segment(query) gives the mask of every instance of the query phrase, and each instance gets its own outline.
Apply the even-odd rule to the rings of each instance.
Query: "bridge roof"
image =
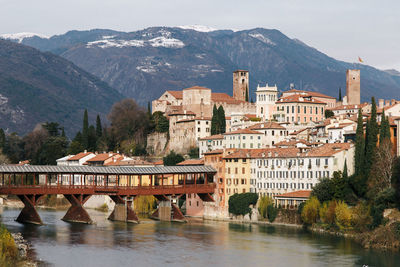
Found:
[[[163,174],[178,174],[201,173],[216,173],[216,171],[213,167],[209,166],[173,166],[151,167],[125,167],[81,166],[65,166],[43,165],[26,165],[22,166],[10,165],[0,165],[0,173],[44,173],[71,174],[104,174],[119,175],[117,174],[126,175],[140,175]]]

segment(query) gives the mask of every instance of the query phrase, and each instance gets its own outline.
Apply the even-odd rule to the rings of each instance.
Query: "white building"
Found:
[[[205,152],[208,152],[224,148],[223,144],[224,136],[221,134],[217,135],[214,135],[202,138],[199,139],[199,157],[201,158],[203,157]]]
[[[223,147],[224,148],[226,149],[231,148],[259,148],[263,147],[263,142],[262,138],[264,134],[258,131],[253,130],[246,128],[247,129],[242,129],[224,134]]]
[[[250,191],[258,193],[259,195],[272,197],[281,194],[301,190],[310,190],[324,177],[331,178],[335,171],[343,171],[345,162],[346,162],[349,176],[354,172],[354,145],[347,143],[339,143],[337,144],[325,144],[318,147],[309,149],[289,148],[274,148],[249,151],[250,156],[251,170]]]
[[[349,123],[336,123],[331,127],[328,128],[328,142],[331,143],[341,142],[345,142],[345,135],[349,133],[352,133],[356,131],[357,125],[354,121]]]
[[[270,121],[257,124],[256,124],[249,129],[262,133],[262,144],[260,148],[272,147],[275,144],[285,140],[288,138],[288,132],[285,127],[284,127],[277,123],[275,122]]]
[[[262,119],[262,121],[264,121],[272,119],[273,114],[275,107],[275,103],[278,99],[278,90],[276,85],[270,87],[267,83],[265,87],[263,87],[257,86],[256,95],[256,107],[257,117]]]

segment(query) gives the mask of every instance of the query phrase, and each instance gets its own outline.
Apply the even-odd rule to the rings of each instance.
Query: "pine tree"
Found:
[[[356,133],[355,150],[355,174],[357,175],[362,173],[364,161],[365,147],[365,142],[363,126],[363,119],[361,111],[361,109],[359,109]]]
[[[367,131],[367,137],[365,145],[366,149],[365,150],[365,166],[364,166],[365,173],[368,177],[373,161],[374,153],[376,148],[377,140],[378,129],[377,120],[377,115],[375,98],[373,96],[371,103],[372,101],[371,117],[368,124]]]
[[[249,94],[248,87],[246,84],[246,90],[245,101],[248,102],[249,100]]]
[[[213,135],[217,134],[218,115],[218,111],[216,106],[214,103],[213,112],[211,123],[211,135]]]
[[[342,96],[341,87],[339,87],[339,97],[338,101],[342,101]]]
[[[84,114],[83,120],[82,137],[82,145],[84,149],[88,149],[88,131],[89,127],[88,120],[88,113],[87,109],[85,109]]]
[[[218,108],[218,113],[219,129],[219,134],[225,133],[226,131],[226,124],[225,113],[223,108],[222,105]]]
[[[66,137],[64,127],[61,127],[62,133],[61,132],[61,137]]]
[[[100,138],[102,135],[102,131],[103,133],[102,127],[101,120],[99,115],[97,115],[96,122],[96,134],[97,138]]]

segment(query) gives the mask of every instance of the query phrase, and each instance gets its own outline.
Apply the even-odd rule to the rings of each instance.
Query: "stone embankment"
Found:
[[[38,266],[36,262],[34,262],[30,259],[28,257],[29,250],[31,249],[30,245],[23,237],[21,233],[11,233],[12,236],[15,242],[16,248],[17,246],[20,262],[22,262],[22,266],[27,267],[36,267]]]

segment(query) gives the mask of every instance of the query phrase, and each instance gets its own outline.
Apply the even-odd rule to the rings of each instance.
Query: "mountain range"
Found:
[[[337,97],[339,86],[345,91],[345,70],[356,68],[361,70],[361,82],[362,100],[369,100],[372,95],[378,98],[400,98],[400,75],[396,70],[384,71],[365,65],[349,63],[336,60],[296,39],[289,38],[279,31],[260,28],[240,31],[211,29],[204,27],[152,27],[147,29],[131,32],[125,32],[99,29],[87,31],[71,31],[61,35],[45,37],[27,33],[25,37],[2,36],[29,46],[58,55],[68,60],[107,83],[126,97],[133,97],[142,105],[158,97],[166,90],[178,90],[196,85],[208,87],[218,92],[232,93],[232,72],[237,69],[246,69],[250,71],[250,85],[251,97],[255,98],[254,92],[258,84],[277,84],[280,91],[287,90],[292,82],[299,89],[316,91]]]
[[[88,109],[92,124],[98,113],[104,120],[112,105],[123,97],[118,92],[100,79],[78,67],[66,59],[48,52],[42,52],[34,48],[4,40],[0,40],[0,127],[10,133],[15,132],[21,135],[33,130],[37,123],[46,122],[57,122],[64,127],[67,134],[71,136],[81,129],[84,110]]]

